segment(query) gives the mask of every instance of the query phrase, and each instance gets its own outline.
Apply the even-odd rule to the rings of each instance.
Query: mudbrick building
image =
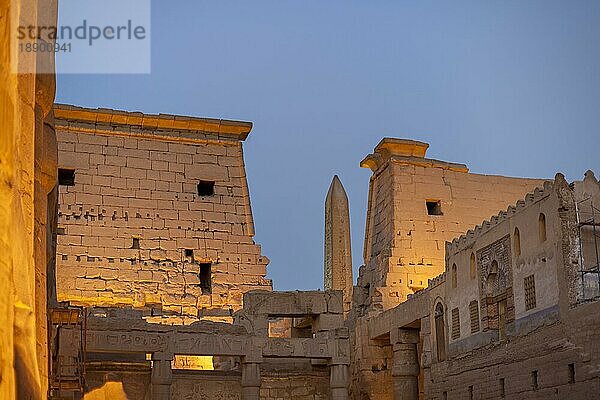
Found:
[[[356,356],[351,365],[354,371],[353,398],[401,399],[596,399],[600,390],[599,364],[600,320],[600,279],[598,261],[598,208],[600,185],[589,170],[584,180],[569,185],[561,174],[504,210],[445,245],[445,272],[429,281],[427,288],[412,295],[402,304],[368,318],[358,318],[365,328],[357,331]]]
[[[582,181],[568,183],[560,173],[553,179],[526,179],[472,174],[465,165],[426,158],[427,143],[386,137],[360,165],[371,169],[363,261],[356,285],[352,286],[348,199],[339,179],[334,179],[326,200],[324,291],[274,292],[266,270],[269,261],[256,243],[242,148],[252,124],[245,122],[54,105],[55,81],[53,74],[34,74],[38,67],[52,71],[53,53],[18,53],[18,38],[7,34],[0,38],[0,178],[0,399],[170,400],[179,399],[307,400],[494,399],[598,399],[600,380],[600,185],[590,170]],[[56,25],[56,1],[15,0],[1,6],[0,28],[7,33],[12,25]],[[32,73],[15,74],[15,67]]]

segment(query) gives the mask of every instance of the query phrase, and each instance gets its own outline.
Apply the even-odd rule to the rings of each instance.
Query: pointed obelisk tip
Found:
[[[335,174],[332,179],[330,186],[331,187],[335,186],[336,185],[342,185],[340,180],[337,174]]]
[[[342,183],[337,174],[335,175],[334,175],[328,191],[328,195],[331,194],[343,195],[346,196],[346,193]]]

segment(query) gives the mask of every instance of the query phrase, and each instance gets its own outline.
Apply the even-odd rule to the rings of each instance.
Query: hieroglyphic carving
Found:
[[[241,356],[246,354],[246,338],[233,336],[213,334],[187,334],[183,338],[181,333],[175,337],[173,344],[173,350],[175,354],[190,355],[210,355],[233,356]]]
[[[167,350],[170,336],[152,333],[139,333],[112,331],[88,331],[86,337],[86,346],[88,351],[95,352],[143,352],[147,353],[163,351]]]
[[[87,350],[93,352],[119,352],[142,353],[167,352],[182,355],[198,355],[244,356],[257,351],[267,357],[331,358],[336,357],[348,357],[349,353],[347,339],[317,338],[265,338],[259,339],[246,336],[222,335],[217,334],[173,332],[164,334],[137,332],[103,331],[87,331]]]
[[[268,357],[288,357],[311,358],[331,358],[334,354],[335,347],[333,341],[325,339],[303,338],[270,338],[266,340],[263,350],[263,356]]]

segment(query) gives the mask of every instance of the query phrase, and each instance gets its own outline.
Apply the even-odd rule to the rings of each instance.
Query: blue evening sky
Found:
[[[598,152],[600,148],[600,1],[334,1],[290,0],[216,1],[152,1],[152,73],[147,75],[58,75],[57,101],[82,106],[246,120],[254,122],[254,128],[244,147],[256,232],[255,238],[271,261],[267,271],[277,290],[322,288],[324,204],[326,192],[334,174],[339,174],[350,199],[354,274],[361,264],[369,172],[357,165],[384,136],[419,139],[430,143],[429,157],[468,164],[472,172],[527,177],[552,177],[561,170],[569,180],[580,179],[588,168],[600,175]]]

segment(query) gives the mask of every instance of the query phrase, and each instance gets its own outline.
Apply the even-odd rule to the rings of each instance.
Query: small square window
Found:
[[[441,201],[437,200],[439,201],[426,201],[426,203],[427,211],[428,215],[443,215],[442,209],[441,206]]]
[[[58,168],[58,179],[59,185],[66,186],[74,186],[75,184],[75,170],[73,169],[64,169],[60,168],[59,170]]]
[[[194,253],[192,249],[185,249],[184,251],[185,257],[193,257]]]
[[[198,195],[201,196],[210,196],[214,195],[214,188],[215,182],[213,181],[200,181],[197,186]]]

